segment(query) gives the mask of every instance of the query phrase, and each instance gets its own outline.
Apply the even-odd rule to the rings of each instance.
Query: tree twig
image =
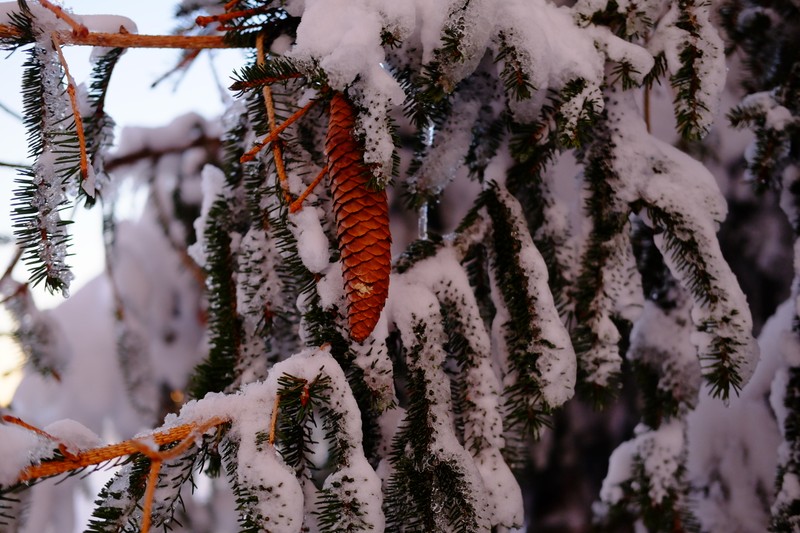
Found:
[[[318,101],[316,100],[312,100],[288,118],[284,122],[269,133],[265,138],[258,142],[247,152],[239,159],[241,163],[252,161],[264,146],[275,141],[283,131],[300,118]]]
[[[145,34],[89,32],[85,35],[75,35],[70,31],[59,31],[55,33],[64,45],[97,46],[115,48],[165,48],[188,49],[229,48],[241,47],[226,41],[223,35],[199,35],[195,36],[173,35],[149,35]],[[0,24],[0,38],[19,38],[22,34],[18,29],[9,25]]]
[[[74,80],[70,73],[67,61],[63,54],[61,41],[55,32],[52,36],[52,40],[62,66],[64,70],[67,81],[67,90],[72,107],[76,131],[78,139],[80,156],[80,169],[81,181],[84,182],[89,178],[88,159],[83,121],[77,99],[77,95]],[[90,196],[94,196],[94,191],[90,192],[86,191]]]
[[[72,34],[75,36],[86,36],[89,32],[88,28],[84,25],[76,21],[59,6],[53,4],[48,0],[39,0],[40,4],[44,7],[50,10],[60,19],[67,23],[72,29]]]
[[[159,447],[179,441],[186,441],[189,437],[193,438],[213,427],[226,423],[226,419],[214,417],[202,425],[194,423],[183,424],[160,432],[156,432],[145,438],[132,439],[116,444],[82,451],[70,458],[50,461],[35,465],[31,465],[24,469],[18,477],[18,482],[26,482],[45,477],[49,477],[99,464],[127,455],[135,453],[142,453],[145,448],[150,449],[151,453],[158,453],[148,447],[146,442],[150,442]],[[164,453],[168,454],[171,450]]]

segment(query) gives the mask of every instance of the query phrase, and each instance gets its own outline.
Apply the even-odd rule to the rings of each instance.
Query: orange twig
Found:
[[[291,203],[289,209],[290,213],[294,213],[298,211],[302,208],[302,204],[310,193],[311,193],[322,180],[326,174],[328,170],[326,165],[320,172],[302,194],[295,200]]]
[[[283,131],[303,116],[317,101],[316,100],[312,100],[292,115],[284,122],[269,133],[262,141],[258,142],[247,152],[239,159],[242,164],[253,160],[263,147],[270,143],[274,142]]]
[[[281,147],[279,143],[273,143],[272,147],[276,170],[283,193],[287,203],[291,203],[291,195],[288,186],[288,179],[286,175],[283,159]],[[274,102],[269,85],[264,85],[262,89],[270,130],[273,133],[276,129],[276,119],[274,109]],[[264,44],[264,34],[260,33],[256,42],[257,48],[257,62],[259,66],[263,66],[266,62],[266,52]]]
[[[144,496],[142,523],[140,533],[149,533],[152,516],[152,506],[155,495],[155,490],[157,486],[159,472],[161,467],[162,461],[155,459],[151,460],[146,489]]]
[[[152,519],[152,506],[158,481],[158,477],[162,463],[183,454],[192,444],[195,436],[203,433],[212,427],[220,424],[219,419],[213,419],[196,428],[190,435],[185,438],[177,445],[171,449],[162,451],[154,449],[140,442],[132,441],[133,445],[139,448],[137,451],[147,457],[151,460],[146,489],[143,499],[143,511],[142,524],[140,533],[149,533]]]
[[[276,396],[271,417],[269,439],[269,444],[273,446],[276,439],[277,418],[278,419],[279,406],[281,395],[276,393]]]
[[[41,429],[29,424],[21,419],[15,416],[9,415],[2,415],[2,421],[11,424],[19,426],[34,433],[47,439],[53,441],[58,442],[57,438]]]
[[[51,3],[47,0],[39,0],[42,6],[52,11],[56,16],[58,18],[66,22],[72,29],[72,33],[74,36],[81,37],[88,35],[89,31],[86,26],[76,21],[60,7]]]
[[[69,31],[59,31],[55,33],[64,45],[73,45],[130,48],[166,48],[189,49],[232,48],[237,47],[227,42],[223,35],[200,35],[196,36],[174,35],[154,35],[123,33],[112,33],[90,32],[85,35],[74,35]],[[12,26],[0,24],[0,38],[12,38],[21,36],[20,30]]]
[[[133,439],[119,443],[83,451],[70,458],[45,462],[37,465],[31,465],[21,472],[18,478],[19,483],[41,478],[54,476],[67,472],[99,464],[127,455],[139,452],[144,453],[145,444],[139,440]],[[213,418],[201,426],[191,423],[174,427],[159,433],[155,433],[150,437],[156,446],[161,446],[192,437],[207,430],[211,427],[225,423],[227,420],[219,418]]]
[[[205,27],[215,22],[219,22],[222,23],[227,22],[236,18],[246,17],[266,12],[271,8],[265,7],[259,7],[257,8],[251,8],[243,10],[229,12],[217,15],[205,16],[199,16],[195,19],[195,23],[200,26]]]
[[[80,158],[80,168],[81,180],[84,181],[88,179],[88,159],[83,121],[79,108],[74,80],[70,73],[68,65],[62,50],[62,44],[57,34],[55,32],[52,36],[52,41],[64,70],[67,81],[67,90],[73,111],[75,126],[79,144]]]

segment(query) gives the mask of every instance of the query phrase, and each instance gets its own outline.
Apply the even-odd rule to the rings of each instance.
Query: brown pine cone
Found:
[[[330,120],[325,145],[339,249],[341,253],[345,291],[348,304],[347,312],[351,338],[358,342],[363,342],[375,327],[388,296],[389,280],[391,268],[391,239],[386,191],[373,189],[369,185],[372,175],[370,168],[364,163],[363,150],[353,135],[356,117],[354,108],[343,94],[336,92],[330,102]]]

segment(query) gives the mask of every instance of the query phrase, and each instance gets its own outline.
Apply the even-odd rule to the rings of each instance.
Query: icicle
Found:
[[[418,235],[419,239],[424,240],[428,240],[428,202],[426,201],[419,207],[418,230],[419,234]]]

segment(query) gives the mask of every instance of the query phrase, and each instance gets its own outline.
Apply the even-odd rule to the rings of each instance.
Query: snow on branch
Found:
[[[615,126],[612,137],[615,147],[614,170],[624,182],[631,202],[641,201],[645,222],[655,230],[655,243],[673,274],[690,293],[694,301],[692,317],[697,330],[691,339],[697,346],[704,374],[714,393],[725,398],[732,392],[740,389],[753,372],[758,356],[758,348],[752,336],[752,325],[746,301],[736,279],[722,256],[716,236],[717,226],[725,215],[726,207],[712,176],[703,166],[676,149],[648,135],[641,120],[637,117],[629,93],[611,97],[608,120]]]

